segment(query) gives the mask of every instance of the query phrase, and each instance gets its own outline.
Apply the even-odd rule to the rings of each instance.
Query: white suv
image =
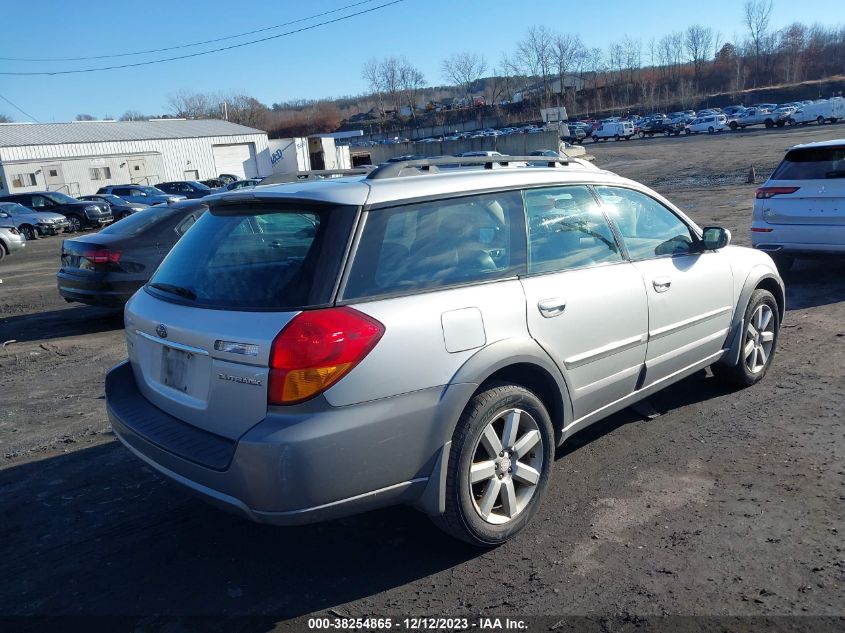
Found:
[[[695,134],[704,132],[711,133],[720,132],[728,128],[727,116],[720,114],[714,114],[695,119],[687,125],[685,130],[687,134]]]
[[[845,138],[822,142],[798,145],[788,150],[783,160],[763,186],[757,190],[752,223],[752,245],[771,254],[782,270],[790,268],[796,255],[820,253],[845,253]]]

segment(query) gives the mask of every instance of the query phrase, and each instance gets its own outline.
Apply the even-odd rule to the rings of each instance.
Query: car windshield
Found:
[[[167,195],[165,192],[155,187],[140,187],[140,190],[147,194],[148,196],[163,195]]]
[[[177,244],[158,269],[147,286],[147,291],[165,300],[216,309],[259,310],[290,310],[329,304],[340,270],[343,256],[357,212],[356,207],[297,202],[268,202],[260,205],[218,207],[205,213]]]
[[[121,205],[125,204],[125,201],[118,197],[114,195],[110,194],[106,194],[102,195],[99,195],[95,197],[90,197],[90,199],[95,200],[104,200],[114,205]]]
[[[99,232],[102,234],[125,235],[137,235],[156,224],[164,218],[174,213],[174,207],[163,205],[152,207],[148,210],[133,214],[110,225]]]
[[[0,203],[0,212],[4,212],[10,215],[14,215],[29,214],[33,212],[22,205],[17,203]]]
[[[47,198],[58,204],[66,204],[73,203],[77,202],[77,200],[65,194],[58,192],[51,192],[42,194]]]
[[[210,187],[203,183],[198,181],[190,181],[189,183],[197,189],[202,190],[210,190]]]
[[[801,148],[790,150],[784,159],[772,175],[770,180],[801,180],[839,178],[845,177],[845,146],[834,146],[830,147]]]

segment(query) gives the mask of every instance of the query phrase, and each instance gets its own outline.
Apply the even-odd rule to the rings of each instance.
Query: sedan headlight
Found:
[[[89,205],[83,209],[87,212],[100,213],[101,210],[99,206],[93,205]]]

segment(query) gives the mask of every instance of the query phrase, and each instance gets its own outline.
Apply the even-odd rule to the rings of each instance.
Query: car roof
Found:
[[[823,147],[845,147],[845,138],[840,139],[834,139],[825,141],[821,141],[803,144],[800,144],[790,147],[788,151],[794,149],[801,149]]]
[[[492,169],[452,169],[434,174],[400,176],[373,180],[362,177],[333,178],[276,185],[260,185],[252,189],[214,194],[203,199],[210,203],[243,201],[250,202],[258,199],[279,198],[295,198],[309,201],[358,206],[367,205],[379,205],[447,194],[469,194],[481,191],[587,183],[598,184],[627,184],[640,187],[639,183],[625,179],[611,172],[585,166],[570,159],[570,165],[558,168],[536,167],[515,167]]]

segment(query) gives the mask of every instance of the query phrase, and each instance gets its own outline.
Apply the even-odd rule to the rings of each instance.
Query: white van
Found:
[[[802,106],[801,108],[792,113],[788,121],[791,125],[798,124],[806,124],[812,122],[816,122],[821,125],[827,121],[834,123],[838,120],[845,119],[845,99],[838,97]]]
[[[613,138],[618,141],[622,138],[629,140],[634,134],[634,127],[632,122],[628,121],[618,121],[614,122],[608,122],[602,123],[599,127],[594,129],[592,133],[592,139],[594,143],[600,140],[606,140]]]

